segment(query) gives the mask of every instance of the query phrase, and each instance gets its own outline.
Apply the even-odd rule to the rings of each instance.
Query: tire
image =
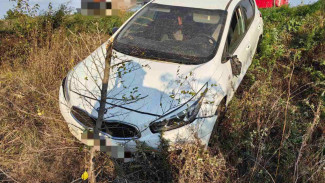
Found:
[[[211,135],[209,140],[208,147],[213,147],[213,146],[218,140],[218,135],[220,131],[220,127],[225,118],[225,117],[227,110],[226,104],[227,98],[223,98],[221,102],[220,102],[216,111],[215,114],[218,116],[213,128]]]
[[[261,49],[261,43],[263,39],[263,35],[260,35],[259,38],[256,51],[259,55],[260,54],[262,50]]]
[[[224,119],[227,111],[226,100],[226,96],[220,103],[218,106],[216,113],[217,117],[218,115],[217,122],[222,122]]]

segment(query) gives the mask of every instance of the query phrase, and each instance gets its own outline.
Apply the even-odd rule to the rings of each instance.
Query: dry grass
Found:
[[[227,175],[228,177],[233,171],[226,166],[226,161],[221,152],[214,154],[209,153],[209,151],[204,150],[204,147],[201,147],[197,141],[196,143],[184,145],[179,147],[177,147],[183,151],[176,151],[171,153],[169,160],[173,168],[174,178],[180,182],[213,182],[217,183],[226,182],[228,179]]]
[[[0,122],[0,168],[15,180],[21,182],[64,182],[79,178],[81,174],[86,168],[85,161],[88,151],[78,142],[70,134],[64,121],[60,114],[58,104],[58,91],[62,79],[66,74],[77,62],[89,55],[89,50],[94,50],[108,37],[100,33],[95,39],[92,34],[83,34],[66,36],[70,33],[60,30],[50,36],[51,41],[47,42],[42,46],[31,43],[32,48],[22,53],[29,53],[25,61],[21,63],[19,52],[13,57],[2,61],[0,80]],[[38,40],[29,38],[29,40],[37,41]],[[20,41],[29,41],[24,39]]]

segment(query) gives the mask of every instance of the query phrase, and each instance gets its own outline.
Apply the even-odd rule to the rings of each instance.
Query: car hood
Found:
[[[216,63],[212,61],[199,65],[184,65],[173,63],[137,58],[113,51],[108,88],[105,120],[110,121],[120,121],[134,124],[139,126],[143,126],[177,108],[183,104],[194,102],[193,97],[204,87],[210,87],[218,84],[210,78],[214,75],[222,76],[222,71],[218,71]],[[82,109],[88,112],[88,113],[96,118],[99,105],[98,99],[100,98],[103,74],[106,52],[105,48],[107,44],[104,44],[94,52],[87,58],[81,62],[72,70],[68,76],[70,101],[71,105]]]

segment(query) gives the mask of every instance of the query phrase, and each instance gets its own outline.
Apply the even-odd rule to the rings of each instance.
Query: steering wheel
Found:
[[[217,45],[217,41],[214,39],[216,38],[214,38],[210,35],[202,33],[200,33],[196,36],[199,37],[203,37],[208,39],[210,43],[215,45],[216,43]]]

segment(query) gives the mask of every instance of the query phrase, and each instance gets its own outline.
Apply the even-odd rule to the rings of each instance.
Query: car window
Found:
[[[233,53],[238,46],[245,34],[246,30],[245,18],[244,17],[242,11],[240,7],[238,7],[234,13],[232,18],[230,26],[228,35],[227,42],[228,45],[226,45],[229,53]]]
[[[119,33],[114,41],[114,49],[119,52],[136,57],[190,64],[198,64],[206,62],[212,59],[215,55],[218,49],[221,37],[223,34],[224,25],[226,20],[227,14],[226,10],[215,10],[173,6],[151,3],[134,16]]]
[[[254,18],[255,13],[255,9],[254,2],[251,1],[253,0],[243,0],[241,1],[241,5],[244,15],[245,13],[246,19],[245,24],[246,22],[246,28],[248,29]]]

